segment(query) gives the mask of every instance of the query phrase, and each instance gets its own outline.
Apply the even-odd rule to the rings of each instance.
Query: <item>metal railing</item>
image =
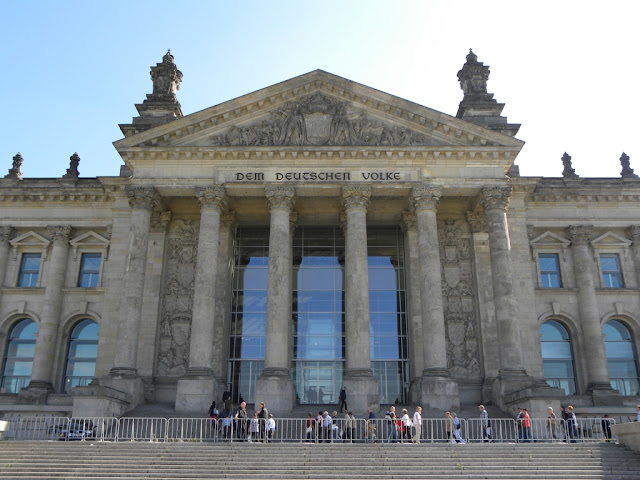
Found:
[[[617,441],[609,428],[617,422],[612,418],[578,418],[575,424],[558,419],[553,423],[547,419],[531,419],[528,428],[522,420],[504,419],[491,419],[488,425],[483,425],[481,419],[460,419],[460,430],[448,419],[423,419],[420,425],[406,425],[401,420],[377,419],[371,420],[336,418],[327,426],[314,420],[285,418],[275,420],[275,429],[271,432],[265,419],[236,420],[231,418],[213,420],[209,418],[137,418],[125,417],[118,419],[114,417],[23,417],[18,421],[12,421],[8,432],[3,437],[7,440],[49,440],[178,442],[346,443],[386,443],[507,442],[559,442],[576,443]]]

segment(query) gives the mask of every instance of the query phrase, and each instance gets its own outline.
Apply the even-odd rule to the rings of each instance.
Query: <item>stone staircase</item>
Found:
[[[275,443],[269,444],[235,443],[231,444],[123,442],[116,443],[84,442],[6,442],[0,442],[0,479],[153,479],[157,480],[224,479],[323,479],[327,480],[416,479],[506,479],[520,480],[531,479],[640,480],[640,457],[623,447],[612,444],[482,444],[327,444]]]

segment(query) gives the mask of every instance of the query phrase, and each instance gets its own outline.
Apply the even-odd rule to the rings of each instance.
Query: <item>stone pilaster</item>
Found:
[[[636,288],[640,288],[640,225],[633,225],[628,228],[628,235],[632,242],[631,248],[634,264],[636,275]],[[1,268],[2,264],[0,264],[0,275],[2,271]]]
[[[48,232],[52,239],[52,252],[48,263],[47,270],[43,313],[38,329],[30,384],[28,389],[53,390],[53,373],[54,357],[57,344],[62,302],[62,290],[66,273],[69,249],[69,239],[72,231],[71,226],[48,226]]]
[[[417,222],[419,257],[419,278],[423,332],[428,332],[429,339],[423,342],[424,354],[424,368],[421,381],[421,406],[428,409],[450,409],[459,410],[459,398],[457,384],[450,376],[447,366],[446,337],[443,306],[441,264],[437,228],[436,213],[442,193],[441,187],[421,185],[413,188],[411,193]]]
[[[0,288],[4,287],[5,281],[7,264],[10,247],[9,241],[15,235],[15,231],[12,227],[8,226],[1,226],[0,229]]]
[[[421,376],[424,369],[423,334],[421,308],[421,303],[418,236],[417,223],[415,213],[404,211],[400,225],[404,233],[405,254],[406,258],[405,262],[408,315],[409,361],[409,369],[411,373],[410,402],[416,405],[420,400],[420,388]]]
[[[255,398],[256,403],[265,402],[267,408],[280,412],[290,412],[295,402],[295,390],[290,375],[290,352],[288,348],[290,331],[290,293],[288,289],[291,284],[291,253],[290,216],[295,200],[295,188],[286,186],[266,187],[266,195],[270,213],[269,257],[267,295],[267,308],[265,350],[265,367],[257,382]]]
[[[217,276],[219,235],[221,213],[227,201],[224,188],[220,186],[209,186],[195,189],[201,212],[195,279],[195,284],[190,337],[189,365],[185,376],[178,381],[175,407],[176,411],[195,412],[205,411],[210,404],[212,398],[217,398],[224,388],[213,376],[213,348],[215,331],[219,331],[219,325],[216,325],[215,300]]]
[[[593,229],[591,225],[569,226],[568,235],[571,241],[571,248],[576,284],[578,291],[578,305],[583,333],[584,356],[587,367],[588,384],[587,389],[594,397],[594,403],[605,401],[610,402],[617,393],[611,388],[602,329],[600,322],[600,316],[592,271],[593,267],[593,260],[588,245]]]
[[[527,375],[523,365],[521,351],[523,345],[520,332],[520,319],[513,281],[513,273],[507,217],[507,211],[512,190],[510,186],[483,187],[481,194],[480,202],[486,213],[490,252],[494,302],[497,328],[500,341],[500,366],[498,383],[494,388],[497,399],[503,399],[504,395],[531,385],[536,382]]]
[[[349,405],[352,410],[363,412],[368,408],[379,409],[379,397],[378,382],[371,369],[368,264],[367,237],[367,225],[366,216],[372,189],[367,186],[349,186],[342,189],[342,199],[345,209],[346,225],[344,229],[345,241],[345,334],[346,350],[344,383],[349,393]]]

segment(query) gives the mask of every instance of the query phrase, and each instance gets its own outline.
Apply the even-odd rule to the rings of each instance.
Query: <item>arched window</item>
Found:
[[[567,329],[557,321],[553,320],[549,320],[540,327],[540,333],[545,380],[550,386],[563,389],[566,395],[576,395],[576,387],[572,349],[571,342]]]
[[[28,385],[31,375],[36,340],[37,326],[36,322],[30,319],[24,319],[15,324],[9,335],[4,359],[1,383],[1,387],[5,389],[7,393],[17,393],[24,387]]]
[[[88,319],[79,322],[73,329],[70,336],[69,343],[65,376],[63,389],[66,393],[70,388],[78,386],[88,385],[94,377],[97,354],[99,327],[97,323]]]
[[[604,340],[610,379],[612,387],[623,395],[628,396],[635,396],[640,394],[635,345],[629,330],[624,324],[616,320],[612,320],[603,325]]]

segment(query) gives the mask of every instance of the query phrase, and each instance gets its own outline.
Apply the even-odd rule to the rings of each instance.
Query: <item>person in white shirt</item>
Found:
[[[401,418],[403,431],[402,429],[402,441],[403,443],[409,439],[410,437],[410,431],[412,424],[412,422],[408,415],[408,410],[406,409],[402,409],[403,414]]]
[[[327,410],[323,414],[323,435],[326,443],[331,442],[332,436],[332,420],[331,415],[330,417]]]
[[[415,411],[413,415],[413,425],[414,429],[413,440],[412,438],[413,443],[420,443],[422,426],[422,415],[421,417],[422,408],[421,406],[417,406]]]
[[[275,433],[276,425],[275,421],[273,417],[273,414],[269,414],[269,418],[267,422],[267,442],[271,442],[273,439]]]

